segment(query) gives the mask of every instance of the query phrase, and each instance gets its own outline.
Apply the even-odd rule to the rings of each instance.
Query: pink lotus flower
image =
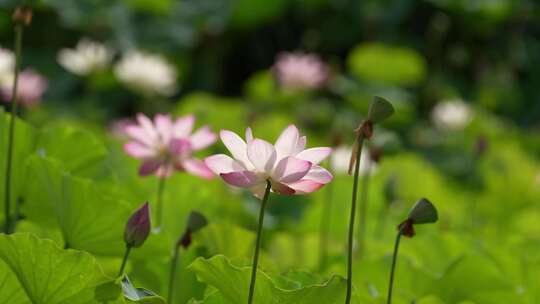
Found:
[[[137,114],[137,120],[138,124],[133,124],[125,127],[125,132],[132,139],[123,146],[126,153],[136,158],[144,160],[139,170],[140,176],[146,176],[151,174],[155,174],[160,177],[167,177],[171,175],[174,170],[185,171],[191,174],[207,179],[211,179],[213,175],[212,171],[200,160],[193,157],[191,153],[205,148],[214,143],[217,138],[216,134],[211,131],[208,126],[204,126],[192,134],[195,118],[192,114],[179,118],[174,121],[167,115],[157,114],[153,121],[143,114]]]
[[[300,137],[296,126],[290,125],[281,133],[274,146],[263,139],[253,138],[251,128],[246,129],[246,142],[236,134],[230,131],[224,130],[220,131],[220,138],[235,159],[221,153],[205,158],[206,165],[215,173],[220,175],[226,183],[237,187],[248,188],[257,198],[262,198],[265,191],[266,181],[270,181],[273,192],[288,195],[309,193],[317,190],[332,180],[332,175],[318,164],[330,154],[332,148],[324,147],[305,149],[306,141],[306,136]]]
[[[19,103],[28,107],[33,106],[39,103],[43,94],[47,88],[48,84],[46,79],[41,75],[30,69],[26,69],[19,74],[17,90],[17,98]],[[2,95],[6,102],[10,102],[12,97],[13,83],[14,75],[8,75],[2,80],[3,84],[1,88]]]
[[[287,89],[297,90],[316,89],[324,85],[329,76],[329,71],[328,67],[317,55],[298,52],[294,53],[283,53],[279,54],[276,62],[273,68],[277,80],[279,85]]]

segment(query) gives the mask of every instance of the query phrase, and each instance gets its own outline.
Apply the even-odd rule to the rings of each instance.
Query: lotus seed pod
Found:
[[[381,97],[375,96],[369,108],[368,115],[368,120],[374,123],[378,123],[383,121],[388,118],[394,113],[394,109],[391,103],[385,99]]]
[[[418,200],[409,213],[408,218],[412,220],[414,225],[415,224],[435,223],[438,219],[438,214],[436,209],[434,205],[430,201],[425,198],[420,198],[422,199]]]

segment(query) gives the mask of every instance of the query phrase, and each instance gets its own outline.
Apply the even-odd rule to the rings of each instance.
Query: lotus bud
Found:
[[[149,234],[151,229],[151,222],[150,220],[149,205],[147,201],[144,205],[131,215],[125,227],[124,240],[128,246],[137,248],[143,245]]]

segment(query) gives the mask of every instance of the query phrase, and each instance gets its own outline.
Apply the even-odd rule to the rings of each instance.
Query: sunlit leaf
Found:
[[[0,259],[0,303],[29,304],[31,303],[20,284],[16,276],[6,264]]]
[[[98,174],[102,166],[101,162],[106,158],[107,151],[103,143],[95,136],[91,133],[83,129],[67,126],[56,126],[44,129],[39,135],[36,145],[37,150],[40,155],[61,160],[65,170],[75,175],[90,176]]]
[[[415,50],[403,47],[398,47],[377,43],[369,43],[360,45],[353,49],[348,59],[348,65],[354,75],[363,80],[382,83],[407,86],[417,84],[424,80],[426,73],[426,63],[424,58]]]
[[[30,159],[29,166],[34,175],[33,186],[27,194],[27,202],[25,211],[30,218],[39,222],[54,223],[60,228],[64,241],[68,247],[85,250],[94,253],[106,255],[122,255],[124,248],[122,239],[124,228],[124,224],[132,212],[132,208],[115,190],[113,185],[98,184],[90,180],[76,177],[62,172],[58,162],[41,157],[36,155]]]
[[[60,249],[53,241],[38,238],[29,234],[15,234],[10,236],[0,235],[0,257],[16,276],[18,281],[29,299],[35,304],[51,304],[62,303],[66,304],[85,303],[93,303],[95,288],[107,280],[95,259],[89,254],[81,251]]]
[[[254,298],[254,302],[260,304],[291,303],[301,304],[324,303],[330,304],[337,303],[343,303],[345,297],[346,283],[345,279],[335,276],[323,284],[316,284],[296,289],[285,290],[277,287],[271,278],[265,273],[259,270],[258,272],[257,281]],[[230,303],[243,303],[247,301],[251,270],[249,266],[240,268],[232,265],[224,256],[218,255],[207,260],[200,258],[193,262],[190,269],[196,273],[199,279],[218,289],[225,299]],[[352,303],[358,303],[356,299],[353,299]]]

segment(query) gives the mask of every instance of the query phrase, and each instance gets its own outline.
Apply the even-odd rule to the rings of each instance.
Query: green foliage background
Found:
[[[417,198],[428,197],[439,208],[439,223],[417,228],[418,236],[403,240],[397,270],[395,303],[530,304],[540,303],[540,180],[540,19],[540,7],[535,1],[487,0],[364,1],[324,0],[265,1],[261,0],[118,0],[34,0],[34,21],[25,33],[22,65],[33,67],[49,79],[49,88],[40,107],[23,110],[17,124],[12,210],[19,199],[22,217],[13,236],[0,235],[0,303],[99,303],[101,298],[113,303],[125,303],[114,280],[123,254],[122,234],[127,217],[145,201],[154,201],[158,181],[153,177],[141,178],[136,174],[139,163],[122,153],[122,140],[109,133],[110,122],[142,112],[196,113],[198,125],[209,124],[214,130],[227,129],[242,133],[246,126],[252,126],[256,136],[273,141],[284,127],[293,122],[309,137],[308,146],[352,143],[353,131],[366,112],[373,94],[391,99],[397,113],[375,133],[386,139],[385,154],[370,182],[366,255],[355,258],[355,303],[384,303],[395,229]],[[166,297],[170,253],[185,224],[190,210],[199,210],[211,223],[194,236],[194,245],[181,253],[174,303],[240,303],[245,301],[259,202],[243,191],[233,191],[219,180],[205,181],[183,174],[175,174],[167,185],[164,200],[166,214],[163,234],[152,234],[143,247],[134,250],[127,268],[132,283]],[[352,178],[336,171],[334,183],[311,196],[271,196],[265,228],[256,303],[343,303],[346,237]],[[110,70],[84,79],[65,72],[55,60],[58,49],[73,46],[83,35],[108,43],[120,53],[135,47],[163,54],[178,68],[181,91],[170,99],[147,99],[123,89]],[[331,65],[333,78],[326,88],[315,92],[287,92],[277,88],[270,69],[279,51],[304,50],[317,53]],[[430,120],[431,109],[438,101],[457,98],[465,100],[475,114],[464,130],[446,131],[434,128]],[[320,266],[319,234],[323,203],[331,201],[329,255],[325,268]],[[0,46],[11,47],[13,37],[10,15],[18,1],[0,0]],[[0,112],[0,172],[5,172],[8,113]],[[395,200],[389,206],[383,189],[390,178],[397,178]],[[202,155],[226,151],[219,142]],[[163,303],[162,297],[150,297],[140,303]],[[486,151],[478,151],[479,139],[488,143]],[[0,193],[3,197],[5,175],[0,174]]]

